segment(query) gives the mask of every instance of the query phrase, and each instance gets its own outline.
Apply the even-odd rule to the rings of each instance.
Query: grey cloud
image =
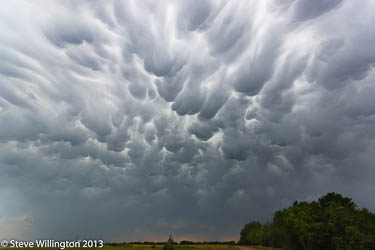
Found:
[[[80,49],[74,48],[74,50],[71,50],[67,51],[67,54],[72,60],[85,67],[87,67],[95,71],[100,70],[100,64],[97,59],[94,58],[89,56],[87,53],[82,52],[82,48]]]
[[[211,12],[212,8],[211,1],[207,0],[203,0],[205,1],[196,2],[184,1],[180,1],[181,6],[180,7],[180,14],[184,17],[179,19],[180,24],[179,22],[180,29],[187,29],[188,31],[192,31],[201,27],[204,26],[204,23],[208,18]]]
[[[307,65],[308,57],[301,57],[292,54],[287,56],[283,62],[279,62],[279,66],[280,68],[279,72],[274,74],[272,78],[262,91],[261,103],[264,108],[272,109],[272,110],[277,112],[272,112],[269,118],[272,121],[276,121],[291,110],[295,104],[295,95],[289,92],[288,92],[293,85],[297,78],[301,76],[305,69]]]
[[[129,89],[129,90],[133,97],[141,99],[144,99],[146,96],[147,87],[148,83],[150,80],[148,77],[143,74],[137,73],[136,70],[132,69],[127,69],[127,70],[123,72],[123,74],[124,78],[130,82]]]
[[[174,101],[177,96],[181,90],[182,90],[184,81],[185,81],[186,75],[185,75],[182,70],[181,72],[177,73],[177,75],[172,77],[164,77],[161,81],[160,79],[156,80],[156,85],[160,96],[167,101],[170,102]]]
[[[201,109],[202,106],[205,99],[205,93],[200,92],[199,90],[197,91],[192,90],[192,91],[185,94],[180,95],[172,106],[172,109],[177,112],[177,114],[181,115],[185,115],[187,114],[192,115],[198,113]]]
[[[374,210],[375,202],[367,198],[375,188],[373,163],[375,130],[374,121],[374,36],[371,32],[373,4],[369,0],[359,4],[347,1],[232,1],[160,1],[156,2],[88,1],[43,2],[6,2],[0,9],[0,27],[4,34],[1,39],[0,86],[0,198],[7,200],[0,222],[3,237],[71,239],[78,232],[82,238],[102,238],[109,241],[163,240],[171,233],[178,238],[190,237],[202,240],[237,239],[242,225],[250,220],[268,221],[275,210],[288,206],[296,199],[309,200],[331,190],[353,197],[359,205]]]
[[[217,70],[219,65],[210,58],[194,58],[191,63],[190,69],[187,73],[190,77],[185,81],[183,90],[182,90],[174,101],[172,108],[174,110],[180,115],[184,115],[188,114],[190,115],[198,113],[201,109],[207,95],[207,90],[199,85],[205,81]],[[205,70],[202,69],[205,67]]]
[[[315,74],[320,73],[321,77],[317,79],[319,83],[330,89],[335,88],[339,88],[348,82],[360,80],[365,78],[371,70],[375,62],[374,61],[375,56],[370,48],[375,39],[374,35],[365,35],[366,39],[363,39],[362,34],[356,34],[351,39],[346,41],[343,45],[333,46],[337,43],[337,39],[332,41],[333,45],[327,44],[318,53],[318,60],[312,70],[311,74]],[[361,42],[361,47],[356,46],[360,40]],[[327,63],[331,66],[326,67]]]
[[[240,15],[236,17],[229,14],[229,13],[238,12],[242,14],[247,10],[251,8],[250,4],[247,5],[243,3],[241,4],[228,2],[225,6],[226,7],[220,11],[224,14],[215,16],[215,21],[212,26],[207,32],[207,39],[210,44],[210,51],[213,55],[225,53],[230,53],[232,49],[237,49],[241,54],[241,50],[237,48],[240,45],[241,39],[245,38],[246,43],[251,43],[251,40],[247,36],[251,27],[251,20],[248,15],[253,15],[247,11],[245,15]]]
[[[227,130],[225,134],[224,140],[224,144],[223,148],[224,156],[229,159],[235,159],[241,161],[245,161],[249,154],[249,148],[252,147],[248,144],[251,144],[251,138],[245,137],[242,133],[235,130]]]
[[[213,118],[214,118],[217,113],[225,104],[228,98],[229,98],[230,92],[228,88],[229,87],[225,85],[225,80],[227,80],[222,77],[220,77],[214,80],[218,81],[218,83],[214,88],[214,90],[209,92],[207,97],[204,102],[198,117],[202,120],[209,120]]]
[[[233,76],[233,83],[234,87],[237,91],[245,93],[251,96],[254,96],[258,94],[264,85],[269,79],[272,75],[273,67],[275,59],[277,55],[279,43],[279,38],[275,37],[275,33],[270,33],[269,36],[262,40],[263,45],[260,51],[257,52],[258,55],[254,55],[251,60],[246,61],[238,70],[236,76]],[[265,64],[268,67],[264,67]]]
[[[46,37],[55,45],[61,47],[65,46],[68,44],[79,45],[84,42],[91,43],[95,40],[93,32],[90,29],[88,25],[86,26],[81,23],[77,25],[77,22],[67,22],[65,23],[59,23],[49,28],[45,32]]]
[[[117,128],[119,129],[112,131],[111,136],[110,134],[107,138],[107,148],[112,151],[119,152],[123,151],[125,149],[126,143],[131,137],[129,133],[129,127],[128,125],[124,123],[124,124]]]
[[[218,128],[211,126],[207,124],[194,123],[189,129],[189,131],[190,133],[195,135],[198,139],[205,141],[206,141],[212,137],[214,133],[218,131]]]
[[[302,0],[304,1],[296,1],[295,4],[295,9],[294,18],[299,21],[304,21],[310,19],[315,18],[321,15],[330,11],[339,5],[342,1],[343,0],[323,0],[313,1],[313,2],[306,0]]]
[[[104,142],[106,137],[110,134],[112,129],[110,123],[108,122],[108,118],[104,119],[95,119],[97,118],[96,114],[87,112],[86,112],[82,114],[82,119],[81,121],[84,126],[88,129],[92,131],[96,134],[98,139],[100,142]]]

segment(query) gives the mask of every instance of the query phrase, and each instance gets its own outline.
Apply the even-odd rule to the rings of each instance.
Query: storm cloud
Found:
[[[374,161],[375,149],[375,35],[373,31],[375,3],[369,0],[358,2],[337,0],[243,1],[32,1],[17,0],[0,3],[0,235],[5,238],[30,239],[42,238],[71,239],[78,235],[83,238],[100,238],[108,241],[163,240],[171,233],[178,239],[209,240],[238,239],[241,226],[251,220],[267,221],[277,209],[287,207],[295,200],[312,200],[329,191],[339,192],[352,197],[359,205],[374,211],[375,173]]]

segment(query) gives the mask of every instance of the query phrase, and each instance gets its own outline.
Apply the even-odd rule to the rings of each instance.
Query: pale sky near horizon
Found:
[[[356,1],[332,0],[295,0],[243,1],[239,0],[107,1],[38,1],[14,0],[0,3],[0,238],[35,239],[71,239],[75,237],[122,241],[166,240],[171,233],[176,239],[221,240],[237,239],[244,224],[252,220],[268,221],[275,211],[291,205],[294,200],[313,200],[328,192],[338,192],[353,199],[360,206],[375,211],[375,109],[375,31],[375,2],[371,0]]]

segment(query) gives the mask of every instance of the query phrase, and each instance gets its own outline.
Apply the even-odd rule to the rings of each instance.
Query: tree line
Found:
[[[317,201],[309,202],[301,202],[295,201],[293,205],[285,209],[276,212],[272,221],[262,224],[256,221],[252,221],[244,226],[240,233],[240,240],[238,243],[244,245],[260,245],[264,246],[295,250],[318,250],[345,249],[366,250],[375,249],[375,214],[370,212],[366,209],[359,209],[352,199],[348,198],[336,193],[328,193]]]

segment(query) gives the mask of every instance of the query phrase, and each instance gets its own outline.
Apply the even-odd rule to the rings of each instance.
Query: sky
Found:
[[[353,199],[360,206],[375,212],[375,68],[375,2],[371,0],[356,1],[332,0],[297,0],[243,1],[239,0],[105,1],[68,0],[64,1],[15,1],[0,2],[0,238],[13,238],[22,240],[92,238],[114,241],[166,240],[171,233],[175,239],[206,240],[238,240],[242,226],[251,220],[270,221],[275,211],[290,206],[295,200],[312,201],[329,192],[338,192]]]

